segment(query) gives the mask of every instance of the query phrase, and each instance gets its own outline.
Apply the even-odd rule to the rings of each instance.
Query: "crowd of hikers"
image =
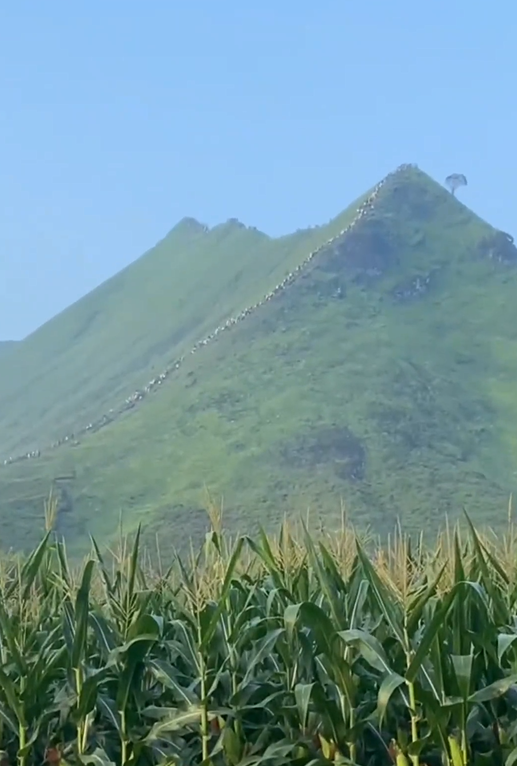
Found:
[[[179,369],[186,358],[217,339],[223,332],[227,331],[255,312],[260,307],[280,294],[300,276],[311,262],[321,251],[346,234],[360,221],[372,211],[377,197],[385,183],[399,173],[415,166],[404,164],[389,174],[375,186],[373,190],[358,208],[352,221],[343,229],[308,255],[303,261],[278,284],[260,300],[242,311],[237,315],[228,319],[221,325],[217,327],[208,335],[195,343],[190,352],[175,359],[158,375],[152,378],[143,389],[134,391],[118,408],[113,408],[96,420],[50,443],[45,451],[56,449],[64,444],[75,445],[79,444],[80,438],[89,433],[97,431],[109,424],[128,410],[133,408],[145,399],[147,395],[157,390],[166,380],[173,373]],[[42,454],[42,449],[36,449],[14,457],[10,457],[3,460],[3,466],[17,462],[37,458]]]

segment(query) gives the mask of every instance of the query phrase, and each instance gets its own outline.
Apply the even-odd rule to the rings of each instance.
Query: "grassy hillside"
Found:
[[[190,348],[193,342],[233,314],[255,301],[310,251],[342,229],[346,213],[326,225],[275,239],[233,220],[209,230],[192,219],[184,219],[150,252],[46,324],[17,346],[7,358],[0,358],[0,457],[35,449],[71,431],[113,407],[136,389],[142,387],[173,358]]]
[[[284,513],[322,513],[329,522],[339,517],[343,502],[356,522],[372,522],[378,531],[390,529],[398,516],[410,530],[432,527],[436,519],[468,508],[473,517],[484,522],[500,519],[514,485],[517,460],[517,328],[513,319],[517,279],[517,252],[508,238],[485,223],[422,172],[408,168],[387,180],[373,207],[353,228],[322,251],[299,279],[228,332],[186,360],[176,375],[139,407],[74,447],[43,454],[38,460],[0,468],[0,504],[5,542],[31,544],[50,481],[57,477],[62,506],[58,527],[79,550],[88,530],[105,541],[115,533],[121,512],[128,530],[142,520],[149,535],[158,533],[162,543],[200,532],[204,526],[205,489],[224,501],[227,523],[240,530],[277,521]]]

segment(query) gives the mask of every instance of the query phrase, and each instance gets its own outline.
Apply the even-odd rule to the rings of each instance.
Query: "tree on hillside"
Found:
[[[457,188],[467,185],[467,180],[465,175],[461,174],[454,173],[446,177],[445,182],[454,196]]]

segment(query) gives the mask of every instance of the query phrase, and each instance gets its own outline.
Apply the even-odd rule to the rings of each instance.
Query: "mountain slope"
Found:
[[[16,341],[0,341],[0,356],[2,356],[7,353],[13,350],[16,345]]]
[[[356,521],[373,523],[378,532],[391,528],[397,516],[411,529],[424,529],[465,507],[482,523],[500,519],[514,485],[517,456],[517,329],[513,320],[517,278],[517,251],[509,238],[482,221],[426,175],[413,168],[405,168],[391,176],[352,228],[320,251],[292,283],[194,355],[190,355],[159,391],[77,446],[44,453],[39,459],[0,468],[0,504],[5,541],[29,544],[51,479],[56,479],[62,507],[57,525],[79,551],[88,530],[106,542],[115,533],[121,511],[128,529],[143,520],[148,534],[177,542],[202,530],[204,487],[224,500],[227,523],[242,529],[278,520],[285,512],[305,513],[307,508],[337,519],[343,501]]]
[[[234,220],[210,230],[191,219],[183,220],[150,252],[46,324],[17,346],[7,358],[0,358],[0,457],[35,449],[84,424],[113,407],[124,397],[141,387],[173,358],[190,347],[197,338],[259,297],[309,251],[341,229],[343,216],[339,216],[328,225],[299,232],[290,236],[273,239]]]

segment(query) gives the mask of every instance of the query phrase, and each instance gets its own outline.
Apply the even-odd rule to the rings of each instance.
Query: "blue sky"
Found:
[[[462,191],[462,200],[495,225],[517,235],[515,212],[517,105],[515,93],[517,5],[506,0],[489,3],[453,0],[420,3],[413,0],[261,0],[257,2],[237,0],[49,0],[7,0],[0,9],[0,339],[20,338],[147,250],[186,214],[212,225],[234,216],[273,235],[327,220],[398,164],[413,161],[440,181],[450,172],[466,173],[470,186]]]

